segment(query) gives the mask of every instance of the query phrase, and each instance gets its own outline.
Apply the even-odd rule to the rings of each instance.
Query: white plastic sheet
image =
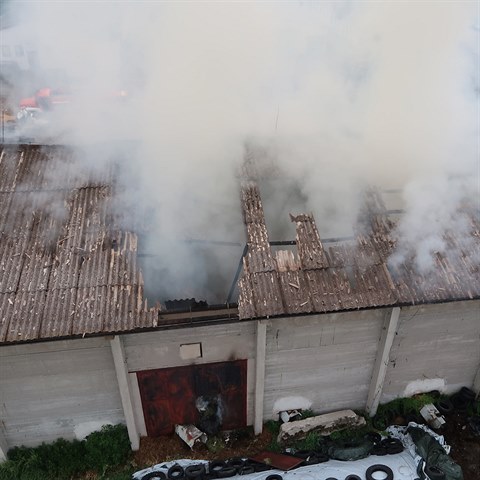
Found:
[[[284,480],[318,480],[322,478],[333,477],[339,480],[344,480],[348,475],[355,474],[365,479],[365,472],[370,465],[381,464],[389,466],[395,474],[395,480],[413,480],[417,478],[415,461],[407,450],[399,454],[383,456],[370,456],[364,459],[348,462],[333,460],[320,464],[316,465],[300,467],[294,470],[286,472],[275,470],[234,477],[237,480],[263,480],[269,475],[276,473],[281,474]],[[142,476],[154,470],[158,470],[162,471],[166,474],[169,468],[175,464],[179,464],[183,467],[196,463],[208,463],[203,461],[184,459],[172,462],[162,463],[135,473],[133,478],[137,480],[141,480]],[[385,475],[378,473],[378,480],[383,479]]]
[[[386,465],[392,469],[395,480],[414,480],[418,477],[417,472],[417,466],[423,460],[416,453],[414,444],[410,436],[406,431],[406,427],[393,426],[388,428],[389,435],[401,440],[405,448],[401,454],[378,456],[372,455],[364,459],[347,462],[333,460],[320,464],[309,466],[300,467],[292,471],[284,472],[277,470],[271,470],[264,472],[241,476],[231,477],[237,480],[264,480],[269,475],[276,473],[281,474],[284,480],[317,480],[329,477],[343,480],[349,475],[354,474],[364,478],[367,468],[376,464]],[[136,480],[141,480],[142,476],[154,470],[159,470],[167,473],[169,467],[178,464],[184,467],[193,464],[203,463],[207,465],[207,461],[183,459],[176,461],[161,463],[152,467],[136,472],[133,477]],[[451,449],[445,443],[444,439],[425,426],[412,423],[408,425],[420,427],[438,440],[448,454]],[[374,478],[380,480],[386,478],[383,473],[374,474]]]

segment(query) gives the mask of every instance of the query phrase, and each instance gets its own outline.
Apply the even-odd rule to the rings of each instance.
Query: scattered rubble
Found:
[[[424,405],[420,411],[420,413],[425,420],[432,428],[436,429],[440,429],[446,422],[444,417],[440,413],[438,409],[432,404]]]
[[[288,440],[299,439],[305,438],[308,433],[313,431],[317,432],[321,435],[328,435],[333,432],[347,428],[358,428],[366,425],[366,420],[351,410],[342,410],[295,421],[284,423],[280,426],[280,430],[277,439],[279,443],[283,443]]]
[[[206,434],[193,425],[175,425],[175,431],[180,438],[192,449],[196,443],[206,443],[208,438]]]

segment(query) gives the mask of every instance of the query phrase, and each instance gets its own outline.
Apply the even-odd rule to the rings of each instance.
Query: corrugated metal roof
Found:
[[[299,215],[290,217],[297,227],[296,251],[278,251],[274,258],[270,247],[259,190],[253,182],[242,187],[242,202],[247,232],[248,252],[244,259],[244,268],[239,283],[239,314],[241,319],[256,318],[289,314],[316,313],[409,304],[429,303],[480,298],[480,231],[478,218],[471,216],[471,238],[457,238],[452,232],[446,233],[444,239],[450,245],[448,258],[437,254],[435,268],[424,275],[415,270],[413,261],[405,262],[396,267],[391,265],[388,260],[396,245],[393,235],[395,225],[388,217],[380,197],[376,191],[369,192],[363,220],[367,228],[354,239],[335,243],[327,247],[323,245],[312,215]]]
[[[109,165],[94,171],[78,161],[72,149],[56,146],[12,146],[2,146],[0,153],[0,243],[0,343],[17,342],[68,336],[127,331],[157,326],[159,309],[146,309],[141,272],[137,265],[137,236],[131,232],[118,230],[112,223],[113,218],[110,205],[113,181],[113,167]]]

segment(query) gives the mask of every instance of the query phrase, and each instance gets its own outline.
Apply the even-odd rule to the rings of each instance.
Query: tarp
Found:
[[[399,454],[383,456],[371,456],[364,459],[348,462],[333,460],[320,464],[309,466],[300,467],[288,472],[284,472],[277,470],[270,470],[263,472],[233,477],[231,478],[246,480],[263,480],[268,476],[272,474],[281,474],[284,480],[317,480],[321,478],[333,477],[339,480],[343,480],[349,475],[355,474],[365,479],[365,473],[368,467],[377,464],[381,464],[389,466],[394,473],[396,480],[414,480],[417,478],[415,462],[409,452],[404,452]],[[194,464],[203,463],[209,463],[204,461],[183,459],[170,462],[162,463],[135,473],[133,478],[137,480],[141,480],[142,476],[152,471],[157,470],[163,471],[166,475],[169,467],[177,464],[183,467]]]
[[[376,464],[382,464],[391,468],[396,480],[413,480],[418,479],[417,468],[422,459],[416,452],[412,438],[406,431],[406,427],[393,426],[387,429],[390,436],[400,439],[405,448],[403,452],[398,454],[381,456],[372,455],[363,459],[347,462],[332,460],[320,464],[300,467],[288,472],[273,470],[234,477],[237,480],[264,480],[267,476],[275,473],[281,474],[284,480],[317,480],[321,478],[333,477],[342,480],[348,476],[354,474],[364,478],[367,468]],[[149,468],[137,472],[132,476],[136,480],[140,480],[146,474],[155,470],[160,470],[166,474],[170,467],[177,464],[183,467],[198,463],[208,464],[208,461],[182,459],[174,461],[161,463]],[[434,437],[448,454],[450,450],[443,438],[424,426],[412,423],[408,426],[417,426]]]

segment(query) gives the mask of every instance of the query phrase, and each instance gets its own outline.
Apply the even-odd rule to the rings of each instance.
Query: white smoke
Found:
[[[443,227],[462,228],[454,214],[465,197],[479,201],[478,145],[478,8],[471,2],[433,3],[424,1],[383,3],[359,2],[240,3],[64,2],[15,2],[12,8],[28,42],[38,51],[38,65],[45,80],[67,79],[75,92],[75,102],[65,111],[49,137],[83,145],[103,143],[95,162],[112,155],[104,145],[117,146],[119,138],[133,140],[136,146],[126,158],[137,180],[127,176],[119,205],[148,203],[151,234],[144,242],[145,251],[158,255],[158,268],[146,274],[147,282],[164,284],[162,296],[205,296],[231,281],[244,241],[236,174],[243,159],[245,142],[253,142],[271,152],[283,180],[271,186],[264,206],[273,205],[268,222],[288,222],[288,209],[303,208],[314,212],[322,237],[348,234],[357,215],[360,191],[368,184],[403,189],[407,212],[399,229],[401,241],[398,256],[417,248],[418,264],[427,265],[432,252],[444,248],[441,239]],[[240,243],[238,247],[189,243],[186,238]],[[110,94],[125,88],[129,97],[122,102],[111,102]],[[279,236],[285,229],[272,227]]]

